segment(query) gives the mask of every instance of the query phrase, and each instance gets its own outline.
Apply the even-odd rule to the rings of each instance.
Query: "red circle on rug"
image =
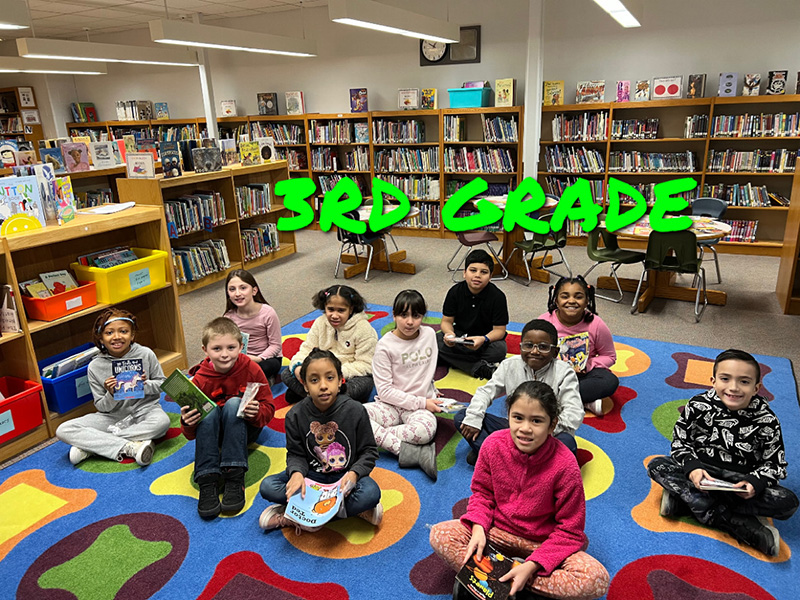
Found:
[[[732,570],[709,561],[689,556],[675,555],[653,555],[636,560],[624,566],[611,581],[606,600],[628,600],[632,598],[639,600],[653,600],[657,598],[678,597],[689,597],[685,595],[671,596],[665,594],[667,587],[675,591],[678,586],[696,589],[691,597],[704,600],[723,600],[731,597],[730,594],[736,594],[737,600],[749,597],[755,600],[777,600],[751,580]]]

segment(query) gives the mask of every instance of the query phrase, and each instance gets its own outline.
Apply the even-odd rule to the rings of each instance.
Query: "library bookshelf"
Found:
[[[34,111],[39,112],[34,93],[32,88],[9,87],[0,89],[0,138],[23,139],[30,144],[32,149],[38,153],[38,141],[44,138],[40,115],[38,119],[40,123],[26,122],[25,115],[30,113],[23,113],[23,111]]]
[[[51,226],[0,238],[0,276],[16,290],[18,282],[35,277],[44,272],[68,268],[78,255],[121,245],[163,250],[169,249],[169,245],[163,211],[156,207],[139,205],[112,215],[92,215],[79,212],[75,219],[61,226]],[[22,333],[4,334],[0,339],[0,351],[6,374],[41,383],[38,362],[91,341],[91,330],[98,313],[110,305],[103,302],[53,321],[29,320],[19,300],[17,305]],[[187,366],[185,344],[176,288],[171,269],[167,269],[166,282],[160,287],[114,304],[135,314],[138,322],[136,341],[153,349],[166,373]],[[29,432],[0,445],[0,460],[5,460],[55,435],[56,428],[65,421],[94,411],[93,402],[87,402],[61,414],[49,409],[42,394],[43,423]]]

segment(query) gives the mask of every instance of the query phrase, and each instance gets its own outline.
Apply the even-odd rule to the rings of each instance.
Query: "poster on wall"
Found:
[[[35,107],[36,105],[32,88],[30,87],[19,87],[18,91],[20,99],[20,103],[21,107],[26,108]]]

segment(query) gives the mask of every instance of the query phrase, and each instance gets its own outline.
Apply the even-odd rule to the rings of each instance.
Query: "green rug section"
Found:
[[[248,459],[248,470],[245,475],[245,488],[246,488],[260,481],[269,471],[271,465],[271,461],[266,453],[255,450],[259,444],[252,444],[249,446]],[[199,491],[199,486],[194,482],[193,475],[193,470],[189,470],[190,485],[195,489]],[[220,478],[219,486],[223,484],[222,478]]]
[[[655,427],[667,440],[672,441],[672,434],[674,426],[681,414],[679,408],[685,406],[689,399],[683,399],[665,403],[656,408],[652,415],[652,422]]]
[[[150,542],[138,539],[131,532],[127,525],[114,525],[100,534],[90,547],[72,559],[48,570],[38,580],[39,586],[44,589],[62,589],[72,593],[79,600],[113,600],[126,582],[138,572],[168,555],[173,545],[166,541]]]

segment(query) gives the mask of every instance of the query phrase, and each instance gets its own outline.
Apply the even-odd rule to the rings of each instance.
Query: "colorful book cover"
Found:
[[[39,277],[50,292],[53,295],[62,293],[77,288],[78,284],[70,273],[65,270],[59,270],[50,272],[40,273]]]
[[[240,161],[242,166],[249,166],[261,164],[261,159],[260,150],[258,142],[252,142],[248,141],[239,143],[239,151]]]
[[[278,157],[276,152],[274,138],[270,137],[261,137],[254,140],[258,144],[260,157],[263,162],[271,162],[278,159]]]
[[[141,399],[145,397],[144,388],[145,377],[143,363],[143,359],[112,360],[112,375],[116,378],[116,383],[114,387],[114,400],[119,401]]]
[[[165,178],[169,178],[180,177],[182,173],[181,168],[181,160],[178,141],[162,141],[159,149],[163,172]]]
[[[403,110],[411,110],[419,108],[420,96],[420,90],[417,88],[400,88],[398,91],[398,109]]]
[[[42,163],[50,165],[53,169],[54,173],[57,175],[66,173],[66,166],[61,152],[61,148],[40,148],[39,152]]]
[[[720,74],[719,80],[718,95],[720,97],[732,97],[737,95],[738,89],[738,72],[724,72]]]
[[[366,112],[368,111],[368,93],[367,88],[350,88],[350,102],[351,112],[355,113]]]
[[[286,104],[287,108],[287,115],[300,115],[305,113],[304,96],[302,91],[291,91],[285,93]]]
[[[153,156],[150,152],[128,152],[126,158],[127,176],[130,178],[155,178],[155,168]]]
[[[510,581],[500,582],[499,579],[517,565],[521,564],[521,560],[506,556],[487,542],[480,561],[476,560],[476,556],[470,557],[466,563],[456,575],[456,580],[478,600],[506,600],[509,596],[511,585]]]
[[[39,183],[37,176],[9,177],[0,178],[0,223],[13,215],[23,214],[36,219],[44,228],[46,224],[46,218],[42,203]]]
[[[61,151],[66,163],[66,168],[68,172],[81,172],[90,170],[88,149],[86,144],[82,142],[68,142],[61,145]]]
[[[126,153],[129,152],[136,152],[137,148],[136,139],[134,135],[130,134],[127,134],[122,137],[126,149]]]
[[[230,117],[237,116],[236,104],[235,100],[224,100],[220,102],[220,112],[222,117]]]
[[[37,279],[29,282],[24,282],[20,284],[21,287],[28,296],[35,298],[47,298],[53,295],[44,283]]]
[[[650,84],[649,80],[637,80],[636,85],[634,96],[634,101],[648,101],[650,98]]]
[[[236,140],[232,139],[221,139],[220,142],[221,158],[223,166],[232,166],[238,164],[239,160],[236,143]]]
[[[605,80],[590,80],[590,81],[577,82],[576,93],[576,104],[587,103],[600,103],[604,102],[605,86]]]
[[[581,372],[585,371],[588,362],[589,352],[589,332],[581,332],[581,333],[564,337],[559,339],[560,354],[559,355],[560,359],[570,363],[577,371]]]
[[[155,102],[154,105],[154,111],[156,120],[166,120],[170,118],[169,112],[168,103],[164,102]]]
[[[30,166],[36,164],[37,160],[35,151],[31,150],[18,150],[15,154],[15,161],[17,166]]]
[[[682,94],[682,76],[671,76],[667,77],[659,77],[653,79],[652,96],[653,100],[662,99],[674,99],[681,98]]]
[[[168,395],[171,400],[182,406],[187,406],[198,411],[203,419],[216,408],[216,404],[209,399],[181,370],[175,370],[160,386],[163,391]]]
[[[761,74],[759,73],[745,73],[743,80],[742,96],[758,96],[760,92]]]
[[[75,218],[75,199],[71,183],[70,177],[55,177],[56,193],[56,204],[57,218],[63,222],[69,222]]]
[[[145,152],[150,153],[153,157],[154,161],[159,160],[158,152],[156,146],[156,140],[151,138],[141,138],[136,141],[136,152]]]
[[[14,176],[36,176],[38,184],[40,197],[46,220],[53,220],[57,218],[56,203],[55,174],[53,169],[49,164],[37,163],[38,164],[23,166],[16,166],[12,168]]]
[[[222,168],[222,160],[220,148],[194,148],[192,151],[192,160],[195,171],[199,173],[206,172],[220,171]]]
[[[767,95],[785,95],[788,79],[788,71],[784,70],[778,71],[769,71],[766,92]]]
[[[436,88],[421,88],[420,107],[422,109],[438,109],[438,103],[437,92]]]
[[[705,94],[705,88],[707,76],[706,74],[692,74],[688,76],[687,91],[687,98],[702,98]]]
[[[515,92],[515,80],[512,78],[507,78],[503,79],[497,79],[495,82],[495,107],[507,107],[514,106]]]
[[[0,139],[0,158],[4,167],[16,166],[16,154],[19,150],[18,142],[14,139]]]
[[[630,81],[628,80],[617,81],[616,98],[616,103],[630,102]]]
[[[267,93],[257,93],[258,109],[258,115],[279,115],[278,111],[277,92],[271,92]]]
[[[340,488],[340,481],[329,484],[321,484],[306,477],[305,482],[305,498],[301,498],[301,493],[296,493],[290,498],[285,511],[285,517],[301,525],[311,527],[317,527],[326,523],[339,513],[342,506],[344,495]]]
[[[369,143],[369,125],[366,123],[354,123],[354,139],[355,143]]]
[[[93,164],[96,169],[103,169],[115,167],[117,164],[114,152],[114,143],[109,141],[100,141],[98,142],[91,142],[89,146]]]

